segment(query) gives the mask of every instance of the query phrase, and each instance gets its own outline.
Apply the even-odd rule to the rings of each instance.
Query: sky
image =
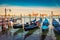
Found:
[[[4,9],[6,8],[7,10],[10,9],[13,10],[11,12],[7,11],[7,14],[15,14],[15,15],[26,14],[26,13],[29,14],[29,13],[32,14],[34,12],[34,13],[44,13],[44,14],[46,13],[49,14],[51,11],[54,11],[54,13],[57,13],[60,14],[60,0],[0,0],[0,14],[2,14],[2,15],[5,14],[5,12]],[[3,14],[2,13],[3,13]]]
[[[40,6],[53,7],[59,7],[60,5],[60,0],[0,0],[0,5],[5,5],[3,4],[7,5],[20,6]]]

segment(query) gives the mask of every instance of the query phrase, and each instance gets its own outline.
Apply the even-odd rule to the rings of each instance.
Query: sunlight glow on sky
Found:
[[[19,15],[22,14],[32,14],[33,13],[38,14],[36,13],[41,14],[39,13],[44,14],[50,14],[52,10],[54,13],[55,14],[60,14],[60,8],[53,7],[55,8],[51,7],[53,8],[47,7],[26,7],[14,6],[8,6],[10,7],[4,6],[4,7],[0,7],[0,15],[2,15],[6,14],[5,13],[4,9],[6,8],[7,10],[7,14]],[[11,12],[8,11],[8,9],[11,9]],[[4,14],[2,14],[2,13],[3,13]]]

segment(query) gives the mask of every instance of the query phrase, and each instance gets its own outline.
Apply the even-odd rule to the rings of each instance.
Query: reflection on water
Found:
[[[0,40],[40,40],[41,39],[40,32],[41,30],[38,28],[37,29],[34,29],[29,31],[25,31],[25,30],[19,28],[19,29],[14,29],[12,28],[11,30],[6,32],[5,34],[1,34],[1,32],[0,32]],[[29,22],[29,18],[24,18],[27,19],[25,20],[25,23],[23,18],[23,21],[25,24],[26,22]],[[43,34],[46,33],[47,36],[47,32],[42,33]],[[0,26],[0,31],[2,30]],[[34,18],[30,19],[33,20]],[[38,20],[38,17],[37,20]],[[27,20],[27,21],[26,21]],[[19,21],[18,21],[19,22]],[[26,36],[27,36],[27,37]],[[48,36],[47,37],[48,37]],[[60,36],[59,37],[60,37]]]
[[[25,39],[26,40],[40,40],[40,30],[38,29],[34,32],[30,35],[30,36]]]
[[[5,38],[6,40],[24,40],[25,35],[28,34],[28,32],[30,33],[31,32],[31,35],[29,35],[29,37],[27,37],[25,40],[28,40],[29,39],[30,40],[30,39],[32,40],[36,38],[38,39],[39,36],[39,31],[40,31],[38,28],[37,30],[31,30],[31,31],[23,31],[23,32],[18,32],[18,34],[14,35],[14,33],[21,29],[11,29],[11,30],[6,32],[5,34],[2,35],[0,35],[0,39],[4,40]],[[32,37],[33,39],[31,39]],[[32,32],[31,31],[32,31]],[[37,36],[38,36],[38,37]]]
[[[0,40],[24,40],[24,38],[25,36],[29,31],[27,31],[19,32],[18,34],[14,35],[13,34],[18,30],[20,29],[13,29],[9,31],[4,34],[1,35],[1,31],[0,34]],[[25,38],[25,40],[40,40],[41,38],[40,33],[40,29],[35,30],[32,34],[31,32],[31,35],[27,36],[27,38]],[[49,39],[47,38],[52,38],[48,36],[47,36],[46,35],[47,39],[44,39],[47,40]],[[43,34],[46,34],[44,33],[48,34],[48,32],[44,32]],[[56,36],[59,38],[57,34]],[[31,29],[31,31],[32,31],[32,30]]]
[[[38,28],[36,28],[32,30],[28,30],[30,31],[25,35],[24,39],[25,39],[34,33]]]

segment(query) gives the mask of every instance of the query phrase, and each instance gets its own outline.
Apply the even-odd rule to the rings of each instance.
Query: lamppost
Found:
[[[7,11],[9,10],[11,13],[11,9],[7,9],[5,7],[5,19],[7,15]]]

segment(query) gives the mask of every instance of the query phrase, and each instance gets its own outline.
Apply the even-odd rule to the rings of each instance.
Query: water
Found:
[[[56,40],[56,39],[53,29],[51,30],[50,28],[49,32],[48,32],[46,37],[45,40]]]
[[[40,29],[37,30],[31,35],[24,40],[40,40],[40,35],[41,37],[40,33]]]
[[[6,32],[4,35],[0,35],[0,39],[2,39],[2,40],[13,40],[14,39],[14,40],[23,40],[26,33],[27,34],[29,31],[24,31],[17,34],[16,36],[15,35],[13,35],[16,31],[20,29],[13,29],[13,28],[8,32],[8,36]],[[25,40],[40,40],[41,37],[40,35],[42,30],[38,29],[35,32],[33,32],[33,34],[28,37]],[[22,20],[23,23],[29,22],[29,18],[25,18],[25,21],[23,17]],[[52,32],[53,37],[55,34]],[[32,18],[31,20],[34,20],[34,18]],[[1,31],[1,27],[0,27],[0,31]],[[36,19],[39,20],[39,18]],[[48,38],[48,36],[45,37]],[[48,19],[49,21],[51,21]],[[56,19],[58,21],[58,19]],[[17,22],[19,22],[18,20]],[[48,32],[51,33],[51,32]],[[44,19],[43,20],[44,21]],[[50,34],[49,34],[50,35]],[[53,34],[54,34],[54,35]],[[6,36],[7,35],[7,36]],[[50,37],[49,38],[50,38]]]

